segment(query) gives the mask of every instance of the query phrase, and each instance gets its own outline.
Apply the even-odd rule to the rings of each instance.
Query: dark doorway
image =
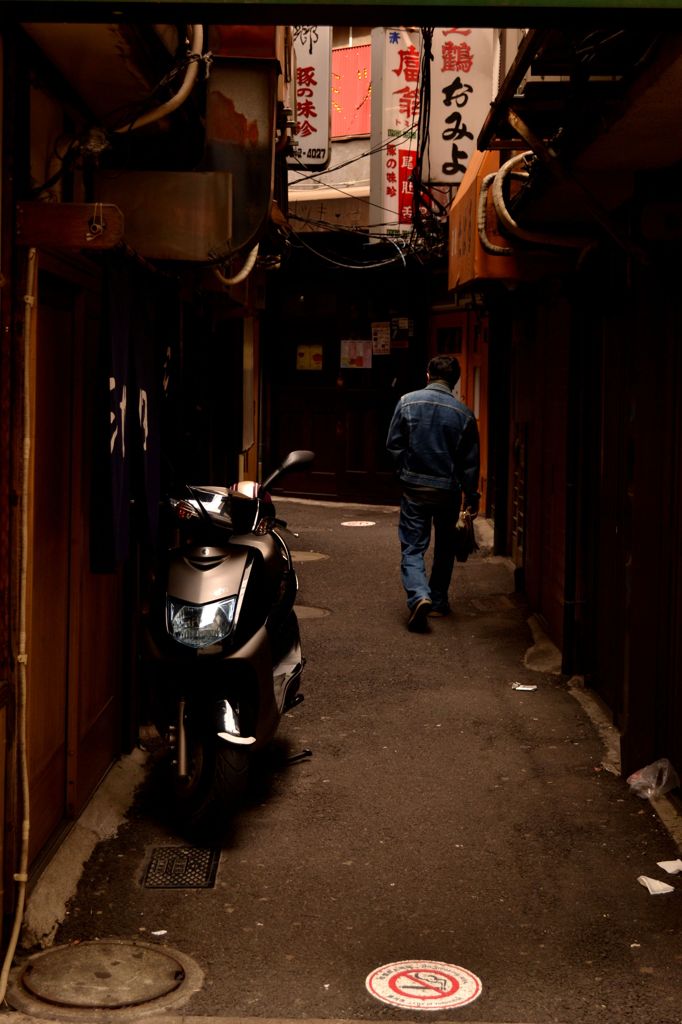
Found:
[[[428,295],[420,270],[399,263],[388,269],[354,269],[327,267],[310,255],[295,254],[271,291],[264,338],[271,460],[273,464],[291,448],[312,448],[317,454],[312,471],[286,480],[287,493],[357,502],[396,504],[400,493],[384,444],[396,400],[406,391],[423,384],[427,349],[426,331]]]

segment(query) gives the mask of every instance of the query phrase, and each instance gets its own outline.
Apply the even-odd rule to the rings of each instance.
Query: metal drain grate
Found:
[[[161,847],[153,850],[151,859],[146,872],[143,885],[147,888],[157,889],[202,888],[214,888],[220,855],[220,849],[206,849],[190,847]]]

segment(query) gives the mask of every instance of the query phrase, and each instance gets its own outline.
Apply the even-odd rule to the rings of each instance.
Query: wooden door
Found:
[[[33,417],[28,636],[29,648],[27,714],[29,777],[32,813],[30,856],[34,861],[63,823],[78,814],[119,751],[120,684],[122,657],[120,573],[93,574],[89,563],[89,519],[92,460],[91,429],[98,332],[99,279],[42,258],[39,278],[32,366],[32,401]]]
[[[519,382],[526,394],[525,404],[528,410],[528,440],[526,464],[526,499],[524,559],[526,592],[532,607],[543,620],[549,636],[559,649],[563,646],[565,567],[566,495],[566,436],[568,409],[568,327],[570,318],[561,297],[557,295],[553,304],[539,307],[533,338],[525,341],[524,380]]]
[[[40,307],[35,357],[32,530],[31,557],[27,718],[29,782],[31,802],[30,860],[40,850],[65,816],[67,767],[67,715],[70,615],[70,591],[71,487],[74,339],[73,314],[69,307],[72,297],[63,295],[67,302],[59,301],[57,295]]]
[[[566,441],[568,358],[568,317],[557,296],[554,305],[539,307],[536,316],[520,316],[514,326],[511,414],[513,431],[510,455],[512,550],[515,563],[522,561],[517,579],[522,580],[531,609],[540,616],[551,639],[561,649],[563,642],[564,613],[566,499]]]

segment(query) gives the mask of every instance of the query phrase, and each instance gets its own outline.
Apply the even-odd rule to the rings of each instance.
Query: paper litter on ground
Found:
[[[653,895],[667,893],[674,891],[674,887],[664,882],[645,876],[639,876],[637,880],[648,889],[649,893]]]
[[[682,859],[675,860],[670,860],[657,862],[657,865],[669,874],[676,874],[682,871]]]

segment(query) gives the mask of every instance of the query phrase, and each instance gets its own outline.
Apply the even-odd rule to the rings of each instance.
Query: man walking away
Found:
[[[473,412],[452,394],[461,372],[458,360],[448,356],[435,356],[427,366],[427,387],[403,395],[397,405],[390,425],[386,445],[403,486],[399,523],[399,536],[401,547],[401,579],[406,592],[409,614],[407,628],[415,633],[428,630],[427,618],[447,615],[450,610],[448,594],[455,558],[455,527],[462,502],[474,518],[477,513],[480,499],[478,488],[480,467],[478,430]],[[431,574],[427,582],[424,556],[430,541],[432,525],[434,532],[434,547]]]

